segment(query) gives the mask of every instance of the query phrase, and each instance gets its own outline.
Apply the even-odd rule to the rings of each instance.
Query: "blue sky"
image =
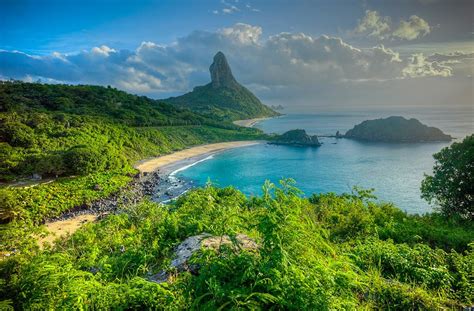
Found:
[[[268,103],[281,103],[292,108],[305,109],[377,103],[392,96],[393,85],[407,95],[390,99],[390,105],[420,97],[423,88],[438,89],[449,92],[457,105],[468,105],[472,102],[473,42],[473,1],[444,0],[356,1],[329,0],[259,1],[232,0],[200,1],[49,1],[1,0],[0,21],[0,79],[14,78],[29,81],[38,79],[54,83],[85,83],[111,85],[132,92],[159,98],[182,93],[209,80],[208,67],[214,54],[220,49],[227,55],[238,80],[247,86]],[[415,105],[443,105],[435,91],[424,100],[419,98]],[[370,90],[370,96],[360,96]],[[359,102],[353,98],[355,94],[360,98]]]
[[[266,35],[282,32],[302,32],[314,36],[325,34],[344,36],[346,31],[355,27],[358,19],[362,17],[367,9],[375,10],[396,20],[416,14],[440,29],[427,38],[423,42],[451,42],[472,40],[472,15],[468,8],[474,9],[473,1],[437,1],[433,0],[415,1],[367,1],[335,0],[315,1],[308,0],[286,1],[277,0],[255,1],[236,0],[222,1],[174,1],[170,0],[158,1],[143,0],[133,1],[100,1],[67,1],[2,0],[2,9],[0,13],[1,38],[0,48],[9,50],[13,49],[41,54],[53,52],[72,52],[98,45],[113,45],[117,48],[126,48],[133,49],[143,41],[171,42],[195,30],[206,30],[210,31],[237,23],[245,23],[262,27]],[[224,13],[229,8],[232,12]]]

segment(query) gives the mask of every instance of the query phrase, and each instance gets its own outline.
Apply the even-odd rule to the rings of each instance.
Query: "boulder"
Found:
[[[189,263],[190,258],[197,252],[203,249],[210,249],[219,250],[221,246],[226,245],[232,247],[237,251],[243,249],[253,251],[258,250],[259,246],[253,239],[244,234],[237,234],[235,237],[236,244],[228,235],[218,236],[213,236],[207,233],[203,233],[201,234],[189,237],[176,247],[174,258],[171,263],[170,268],[175,271],[180,272],[188,271],[194,274],[197,274],[199,270],[199,265],[194,265]],[[163,270],[149,278],[150,281],[160,283],[168,281],[170,279],[171,273],[167,271]]]

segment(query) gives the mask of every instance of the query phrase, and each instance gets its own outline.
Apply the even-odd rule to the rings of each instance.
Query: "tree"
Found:
[[[474,135],[470,135],[461,142],[456,142],[437,153],[433,156],[436,161],[433,170],[433,176],[426,175],[421,185],[422,197],[431,203],[436,203],[439,207],[442,213],[448,216],[455,215],[459,215],[464,218],[474,219]]]

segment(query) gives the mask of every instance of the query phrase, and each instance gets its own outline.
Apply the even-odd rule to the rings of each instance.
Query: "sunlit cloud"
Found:
[[[352,31],[356,34],[361,34],[381,40],[393,39],[404,40],[408,40],[410,41],[425,36],[431,32],[432,27],[423,19],[415,15],[410,16],[408,20],[401,20],[397,26],[393,25],[391,18],[387,16],[381,16],[379,12],[371,10],[366,10],[365,15],[358,23],[357,27]]]

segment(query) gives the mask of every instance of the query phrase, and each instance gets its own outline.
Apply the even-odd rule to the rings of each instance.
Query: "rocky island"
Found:
[[[296,130],[291,130],[284,133],[284,134],[280,135],[273,140],[269,142],[270,144],[287,145],[297,146],[318,147],[322,145],[316,135],[312,136],[307,134],[305,130],[299,129],[294,129]]]
[[[442,132],[440,129],[422,124],[419,120],[413,118],[409,119],[399,116],[391,116],[391,117],[372,120],[367,120],[357,125],[352,129],[346,132],[344,136],[346,138],[376,142],[388,142],[392,143],[401,142],[406,142],[410,143],[421,142],[451,141],[452,137]]]

